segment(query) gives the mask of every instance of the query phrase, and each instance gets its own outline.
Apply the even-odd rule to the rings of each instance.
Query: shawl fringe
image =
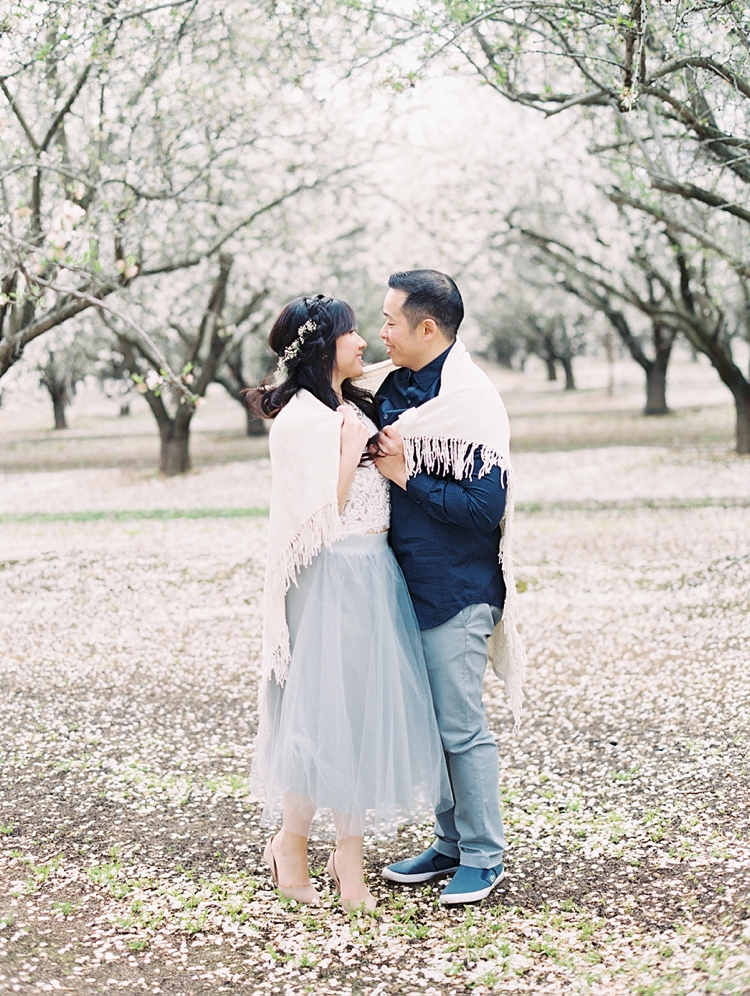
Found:
[[[517,618],[518,610],[518,595],[515,583],[512,542],[515,495],[515,474],[510,466],[506,471],[507,488],[506,509],[501,525],[501,539],[499,553],[506,593],[501,620],[488,641],[489,659],[495,674],[503,680],[514,720],[514,730],[519,730],[527,659],[527,655],[518,628]]]
[[[302,568],[308,566],[324,546],[331,546],[339,537],[341,530],[341,521],[337,502],[325,504],[315,511],[302,525],[291,541],[284,547],[281,558],[268,566],[265,587],[265,607],[264,670],[261,690],[265,687],[266,681],[273,674],[280,685],[285,683],[291,656],[289,633],[286,616],[285,596],[292,583],[296,584],[296,577]]]
[[[403,441],[407,476],[411,477],[420,472],[449,474],[457,480],[473,479],[475,455],[480,451],[482,464],[476,476],[480,479],[497,466],[501,468],[504,477],[507,477],[508,469],[499,453],[487,446],[466,439],[426,436],[411,436],[403,435]]]

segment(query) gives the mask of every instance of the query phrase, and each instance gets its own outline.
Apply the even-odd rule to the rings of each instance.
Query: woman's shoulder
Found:
[[[378,427],[368,415],[352,400],[345,400],[344,404],[351,408],[357,416],[368,428],[373,433],[377,431]]]
[[[330,408],[305,389],[300,389],[276,416],[271,427],[270,434],[275,440],[294,437],[316,430],[338,429],[341,423],[341,414]]]

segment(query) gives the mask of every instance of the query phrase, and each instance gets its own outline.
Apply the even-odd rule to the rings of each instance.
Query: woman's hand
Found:
[[[337,410],[342,414],[341,437],[341,451],[342,457],[346,454],[357,455],[355,467],[358,465],[370,435],[368,428],[349,405],[341,404]]]
[[[348,496],[355,470],[359,464],[370,434],[368,428],[357,415],[351,406],[342,404],[337,409],[342,416],[339,473],[337,491],[339,512],[342,512]]]

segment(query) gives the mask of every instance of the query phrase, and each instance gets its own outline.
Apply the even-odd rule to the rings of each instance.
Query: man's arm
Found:
[[[397,430],[387,426],[381,433],[380,450],[384,455],[374,460],[381,473],[406,492],[407,496],[437,521],[488,532],[496,528],[504,513],[506,501],[506,488],[502,482],[501,468],[495,467],[480,479],[477,475],[481,467],[481,457],[478,452],[475,456],[473,478],[458,481],[421,473],[407,480],[402,440]]]
[[[481,466],[481,456],[475,458],[475,470],[472,478],[460,481],[435,477],[426,473],[420,473],[409,479],[405,490],[408,497],[417,504],[431,517],[441,522],[486,532],[496,529],[504,514],[506,502],[506,488],[502,483],[502,474],[499,467],[494,467],[479,480],[476,475]]]

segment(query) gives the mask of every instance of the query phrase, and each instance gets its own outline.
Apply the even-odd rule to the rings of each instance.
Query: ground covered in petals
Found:
[[[118,469],[7,475],[0,501],[0,992],[268,993],[437,994],[461,992],[747,994],[750,983],[750,463],[711,448],[674,454],[654,448],[615,447],[562,454],[520,453],[521,488],[517,538],[523,629],[531,660],[522,729],[514,735],[498,681],[488,675],[485,699],[501,750],[501,787],[508,838],[507,875],[486,903],[447,911],[436,905],[440,885],[411,888],[386,884],[377,873],[384,862],[414,853],[431,840],[429,827],[404,828],[395,840],[369,842],[369,880],[380,904],[376,916],[342,914],[324,872],[326,846],[314,842],[311,855],[325,904],[315,911],[279,900],[261,860],[264,837],[246,787],[254,729],[269,468],[263,459],[205,469],[178,483]]]

